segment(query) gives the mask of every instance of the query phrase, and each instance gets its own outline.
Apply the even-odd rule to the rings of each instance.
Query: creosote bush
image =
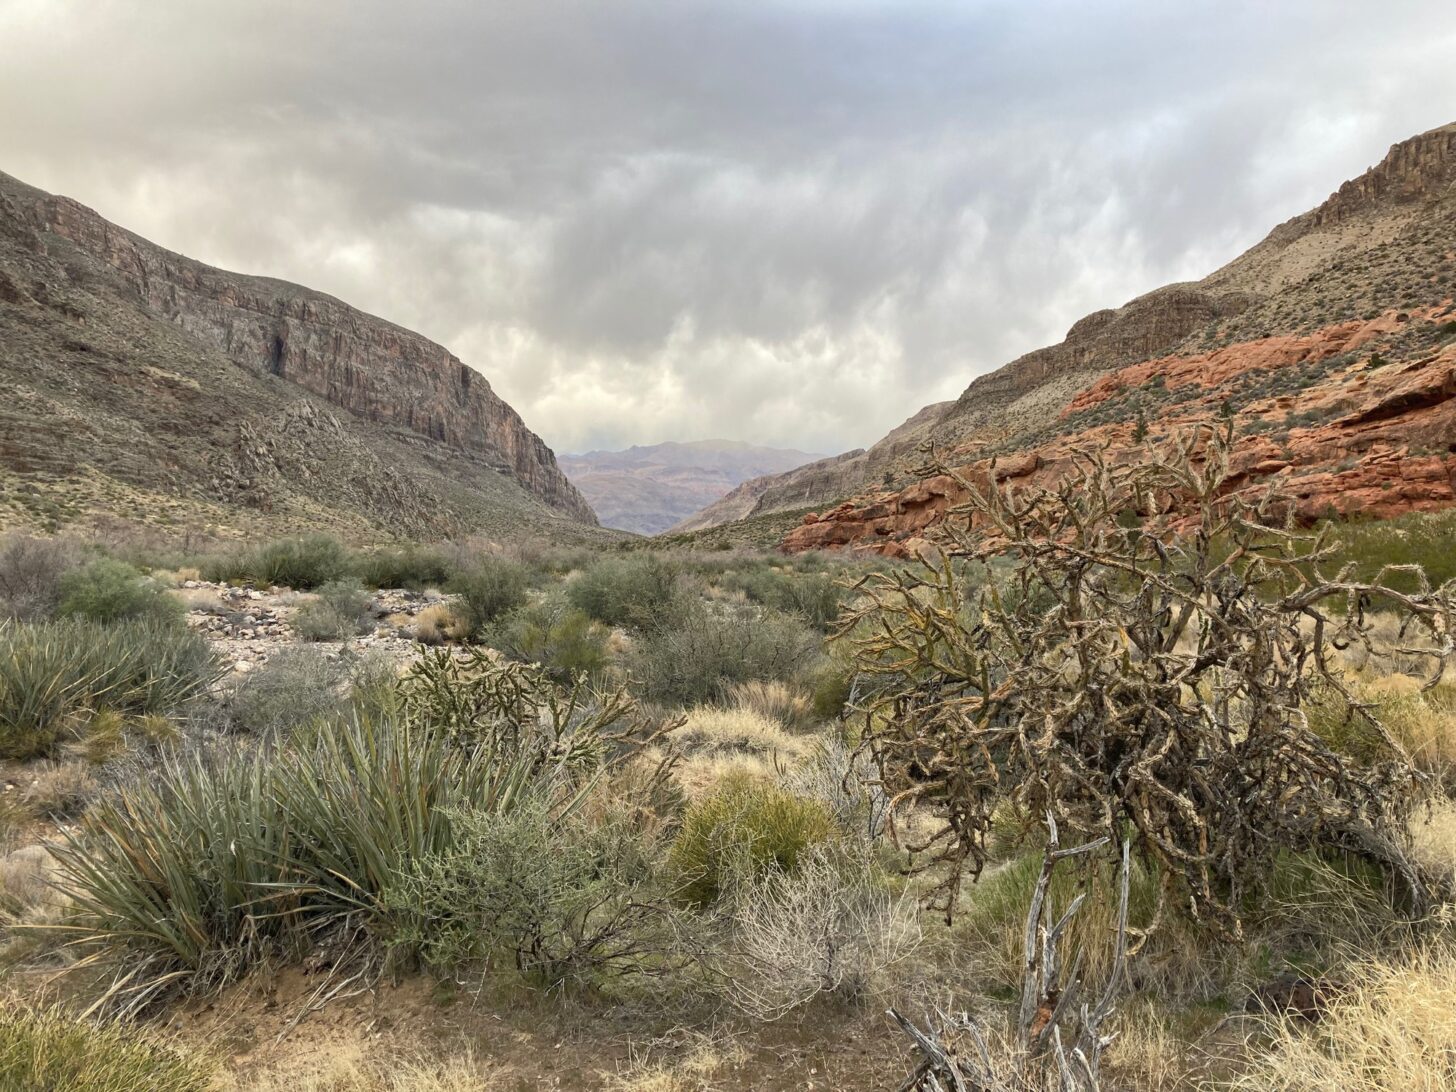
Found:
[[[1302,532],[1286,521],[1292,506],[1272,491],[1253,495],[1231,489],[1228,435],[1199,435],[1198,443],[1149,452],[1143,462],[1110,463],[1098,452],[1085,453],[1059,485],[1029,490],[969,478],[945,467],[969,498],[949,513],[942,559],[866,581],[870,604],[854,616],[877,627],[855,641],[861,675],[871,686],[861,705],[865,735],[897,811],[913,800],[929,804],[945,823],[911,848],[953,865],[940,887],[944,909],[954,909],[961,871],[980,872],[994,813],[1005,803],[1026,815],[1050,814],[1079,837],[1127,840],[1160,871],[1163,901],[1237,935],[1245,896],[1265,883],[1278,850],[1344,849],[1382,862],[1418,897],[1423,887],[1403,849],[1404,820],[1416,798],[1413,772],[1399,746],[1370,709],[1355,701],[1332,658],[1337,648],[1368,641],[1372,604],[1404,617],[1406,641],[1438,672],[1451,652],[1453,589],[1433,589],[1414,571],[1410,591],[1392,588],[1390,571],[1359,580],[1349,567],[1330,573],[1328,535]],[[1334,750],[1307,726],[1305,707],[1317,686],[1333,693],[1379,744],[1364,762]],[[962,575],[968,565],[986,574],[975,584]],[[987,570],[993,557],[1004,558],[999,574]]]
[[[261,586],[283,586],[299,590],[311,590],[332,581],[341,580],[350,576],[351,558],[343,545],[329,535],[314,534],[279,540],[259,546],[204,559],[199,568],[205,580],[253,584]]]
[[[184,612],[181,602],[167,594],[151,580],[124,562],[108,558],[98,558],[84,566],[63,574],[58,583],[59,600],[56,613],[63,617],[74,617],[102,623],[149,618],[161,622],[179,622]]]
[[[677,623],[689,609],[689,601],[679,567],[673,562],[653,554],[631,557],[601,559],[573,578],[567,585],[566,593],[569,603],[599,622],[641,630],[656,630]]]
[[[489,636],[488,641],[513,659],[541,664],[556,681],[565,682],[578,676],[600,677],[605,673],[609,662],[608,652],[609,630],[582,611],[571,607],[558,596],[546,596],[513,612],[499,623]]]
[[[509,559],[487,555],[479,558],[468,568],[458,573],[450,582],[449,590],[460,596],[460,613],[472,635],[478,636],[491,624],[521,605],[526,598],[527,572],[523,566]]]
[[[747,611],[723,613],[699,606],[674,625],[644,633],[634,643],[630,666],[645,698],[679,706],[727,700],[734,685],[754,681],[795,679],[819,656],[820,640],[800,619],[769,612]]]
[[[528,979],[550,986],[590,983],[649,970],[671,949],[667,904],[655,892],[652,862],[653,846],[620,815],[589,824],[574,814],[555,815],[548,802],[535,798],[506,813],[470,812],[458,818],[454,842],[441,852],[413,861],[384,895],[383,904],[391,922],[389,939],[396,955],[412,954],[439,971],[457,975],[469,969],[485,970],[501,959]]]

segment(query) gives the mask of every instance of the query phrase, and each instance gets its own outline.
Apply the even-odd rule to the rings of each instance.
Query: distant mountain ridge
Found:
[[[596,526],[592,508],[562,473],[551,450],[492,389],[486,377],[424,337],[296,284],[219,270],[149,243],[69,198],[53,196],[0,173],[0,482],[0,525],[56,524],[113,514],[142,522],[206,523],[224,531],[325,526],[350,535],[426,537],[561,523]]]
[[[717,500],[747,479],[781,472],[819,459],[817,455],[795,450],[763,447],[732,440],[706,440],[631,447],[621,451],[597,451],[558,457],[560,466],[597,512],[604,526],[650,535],[662,532]]]

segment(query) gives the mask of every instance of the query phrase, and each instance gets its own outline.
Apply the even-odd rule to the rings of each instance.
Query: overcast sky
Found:
[[[1393,141],[1456,119],[1456,9],[1449,0],[1186,0],[924,3],[797,0],[379,3],[369,0],[0,0],[0,170],[76,198],[152,240],[218,266],[295,280],[429,335],[478,369],[557,451],[720,436],[824,452],[868,444],[926,403],[955,396],[972,377],[1062,335],[1079,316],[1173,280],[1201,277],[1380,158]]]

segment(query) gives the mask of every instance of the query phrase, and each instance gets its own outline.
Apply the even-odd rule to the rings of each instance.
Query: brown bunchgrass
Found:
[[[1372,960],[1352,966],[1343,976],[1349,989],[1333,1001],[1317,1025],[1279,1019],[1268,1024],[1269,1043],[1234,1086],[1252,1092],[1430,1092],[1451,1087],[1456,1071],[1456,946],[1437,943],[1391,961]]]
[[[753,712],[767,720],[775,722],[791,732],[803,732],[812,727],[814,719],[813,703],[809,697],[785,681],[750,681],[734,685],[728,693],[732,703],[737,708]]]

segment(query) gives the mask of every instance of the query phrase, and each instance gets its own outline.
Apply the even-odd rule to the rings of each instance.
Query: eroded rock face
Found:
[[[14,203],[36,231],[61,236],[126,275],[146,305],[198,339],[217,348],[244,367],[278,376],[365,420],[406,430],[479,457],[501,473],[513,477],[547,504],[585,523],[597,523],[591,508],[559,469],[552,451],[491,388],[489,382],[442,347],[417,334],[357,310],[333,298],[285,282],[225,272],[170,252],[114,225],[73,200],[32,191],[32,198]]]
[[[1327,517],[1387,518],[1411,512],[1436,511],[1456,504],[1456,334],[1441,337],[1445,324],[1456,320],[1456,302],[1413,315],[1392,312],[1364,322],[1342,323],[1301,338],[1273,338],[1193,356],[1174,356],[1130,366],[1095,380],[1069,401],[1066,415],[1084,412],[1128,391],[1147,390],[1151,378],[1163,380],[1157,390],[1175,396],[1146,427],[1148,444],[1186,435],[1200,426],[1223,424],[1229,398],[1285,376],[1319,375],[1295,393],[1248,399],[1234,422],[1239,434],[1228,488],[1253,494],[1273,483],[1293,501],[1295,518],[1305,524]],[[901,558],[916,555],[934,542],[947,509],[966,499],[964,488],[943,474],[901,490],[872,494],[807,517],[783,538],[783,550],[857,549]],[[1069,470],[1075,448],[1104,447],[1117,459],[1140,457],[1134,426],[1122,421],[1073,431],[1026,451],[992,460],[968,458],[955,472],[980,487],[991,475],[1019,487],[1050,487]],[[1403,331],[1417,344],[1434,337],[1437,345],[1405,362],[1388,362],[1362,351],[1381,337]]]

